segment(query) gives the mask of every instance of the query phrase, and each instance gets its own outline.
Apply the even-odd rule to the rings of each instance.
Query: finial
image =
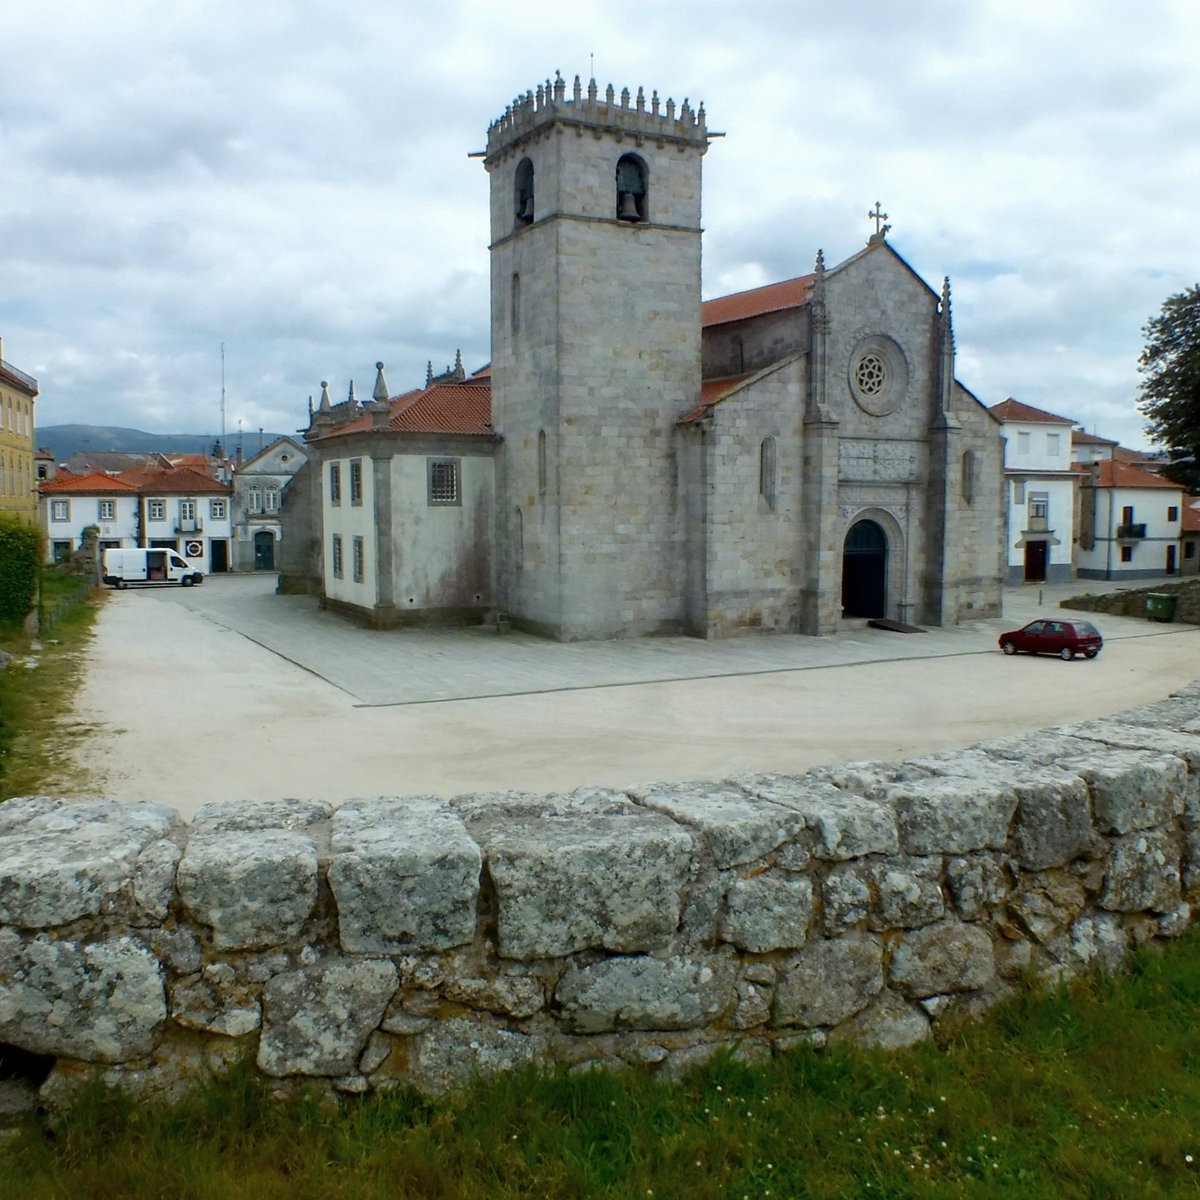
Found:
[[[615,92],[613,84],[610,82],[607,86],[605,94],[606,98],[606,105],[611,108],[614,105],[615,97]]]
[[[697,123],[703,128],[706,123],[706,112],[704,103],[701,101],[697,113]]]
[[[323,380],[321,383],[321,390],[320,411],[325,412],[331,411],[331,401],[328,389],[328,381]]]
[[[590,80],[588,85],[587,94],[589,103],[595,103],[597,99],[598,89],[594,75]]]
[[[892,227],[884,223],[889,215],[881,210],[881,203],[877,200],[873,211],[868,212],[868,218],[876,223],[876,230],[870,241],[882,241],[886,239],[886,235]]]
[[[461,350],[460,348],[456,350],[455,369],[456,373],[460,373],[464,370]]]
[[[543,85],[539,83],[536,90],[536,106],[539,110],[543,107],[545,95]]]
[[[639,85],[636,97],[636,106],[638,112],[645,112],[645,96],[643,87]]]
[[[308,399],[308,415],[311,423],[314,411],[312,394],[309,394]]]
[[[825,271],[825,263],[823,255],[823,249],[818,248],[815,263],[814,272],[818,278],[824,275]]]
[[[425,387],[429,388],[432,384],[434,376],[432,366],[432,362],[430,359],[427,363],[427,369]]]
[[[628,109],[630,102],[630,92],[628,86],[622,88],[621,95],[621,105],[623,109]]]
[[[673,121],[675,118],[675,103],[672,97],[667,99],[666,106],[666,116],[668,121]]]
[[[574,78],[573,89],[573,101],[577,104],[581,101],[582,93],[582,88],[580,76],[577,73]]]
[[[553,96],[556,104],[564,102],[566,84],[560,72],[556,68],[553,90]]]
[[[351,408],[354,408],[356,404],[355,390],[352,378],[349,383],[349,386],[347,402]]]
[[[652,114],[657,117],[660,113],[660,101],[657,89],[654,89],[652,93]]]
[[[388,391],[386,382],[384,376],[384,363],[379,360],[376,364],[377,375],[373,391],[373,399],[377,402],[386,403],[388,399]]]

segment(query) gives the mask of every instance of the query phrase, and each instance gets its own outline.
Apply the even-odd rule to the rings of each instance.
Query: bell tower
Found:
[[[701,161],[709,143],[704,111],[627,89],[568,86],[560,76],[517,98],[490,127],[483,161],[490,178],[493,426],[502,439],[497,464],[497,554],[500,601],[514,625],[566,640],[682,630],[685,607],[683,500],[678,494],[675,421],[700,398]]]

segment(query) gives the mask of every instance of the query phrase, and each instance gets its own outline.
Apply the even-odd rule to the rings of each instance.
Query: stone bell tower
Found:
[[[681,630],[684,616],[684,528],[674,441],[676,420],[700,397],[701,162],[708,145],[704,112],[651,95],[575,83],[572,92],[559,76],[518,98],[490,128],[483,160],[490,177],[493,426],[502,439],[497,466],[497,531],[500,604],[515,625],[567,640]]]

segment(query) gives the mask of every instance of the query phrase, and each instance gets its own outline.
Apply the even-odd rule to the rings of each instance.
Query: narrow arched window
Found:
[[[744,373],[745,367],[745,360],[744,343],[741,335],[735,335],[732,340],[732,360],[733,374],[740,374]]]
[[[520,507],[515,507],[514,512],[513,539],[513,556],[514,566],[517,571],[523,569],[524,559],[523,513]]]
[[[514,273],[511,280],[510,313],[510,325],[511,331],[514,335],[519,331],[520,321],[520,274]]]
[[[975,452],[968,450],[962,454],[961,475],[961,482],[962,498],[967,505],[972,505],[975,487]]]
[[[647,174],[645,162],[636,155],[628,154],[619,158],[616,169],[616,219],[634,223],[646,221],[647,217]]]
[[[517,166],[514,178],[514,191],[515,225],[519,228],[533,223],[535,214],[534,193],[534,168],[530,159],[524,158]]]
[[[547,462],[546,435],[544,430],[539,430],[537,444],[537,457],[538,491],[539,495],[545,495],[547,482]]]
[[[776,444],[774,438],[767,437],[762,440],[760,447],[760,464],[759,493],[769,511],[774,511],[776,502]]]

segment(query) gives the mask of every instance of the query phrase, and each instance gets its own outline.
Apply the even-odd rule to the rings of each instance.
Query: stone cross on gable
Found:
[[[890,230],[891,226],[883,223],[888,219],[888,214],[881,211],[881,202],[877,200],[873,211],[868,211],[868,218],[875,221],[876,227],[874,238],[880,238],[885,237]]]

